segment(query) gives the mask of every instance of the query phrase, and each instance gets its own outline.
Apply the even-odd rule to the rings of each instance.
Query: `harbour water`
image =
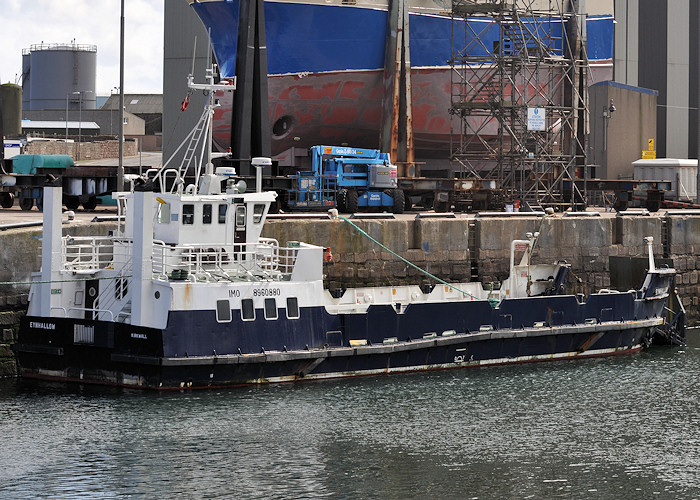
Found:
[[[398,498],[699,498],[700,490],[700,348],[653,348],[637,355],[579,361],[462,370],[209,391],[160,393],[71,385],[67,386],[0,379],[0,498]]]

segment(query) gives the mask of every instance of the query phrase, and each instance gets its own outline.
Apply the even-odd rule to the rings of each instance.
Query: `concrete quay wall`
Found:
[[[354,220],[355,224],[374,238],[417,266],[448,281],[469,281],[473,271],[477,277],[475,281],[489,282],[503,280],[508,274],[511,240],[524,238],[527,232],[540,232],[533,256],[533,263],[547,263],[563,259],[571,264],[575,279],[570,282],[571,292],[588,293],[611,286],[609,256],[646,257],[647,253],[643,237],[652,236],[655,256],[672,258],[678,273],[675,283],[692,324],[700,320],[697,309],[700,293],[700,216],[667,216],[660,214],[651,216],[553,217],[540,218],[524,217],[457,218],[453,219],[416,218],[412,220]],[[277,239],[283,245],[288,241],[301,241],[332,248],[333,262],[325,265],[326,284],[332,288],[344,288],[363,285],[416,284],[431,282],[429,278],[379,246],[343,221],[295,220],[274,220],[267,223],[263,236]]]
[[[25,313],[28,299],[29,285],[33,273],[39,271],[41,266],[41,244],[42,232],[41,227],[29,227],[31,228],[10,229],[0,232],[0,378],[16,375],[16,366],[13,353],[8,345],[15,341],[20,319]],[[74,236],[105,236],[116,227],[114,223],[84,223],[74,222],[63,226],[63,234]]]

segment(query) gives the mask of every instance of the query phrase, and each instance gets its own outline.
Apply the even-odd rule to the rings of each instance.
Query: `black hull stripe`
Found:
[[[597,352],[585,353],[564,357],[553,357],[549,356],[533,359],[492,362],[487,360],[476,364],[463,364],[451,366],[417,367],[409,367],[399,370],[389,370],[381,373],[373,372],[360,372],[349,374],[337,373],[322,377],[287,377],[282,379],[262,380],[225,384],[170,386],[138,385],[86,378],[54,376],[30,371],[22,371],[21,377],[40,381],[78,383],[144,390],[169,391],[221,389],[243,387],[273,383],[319,382],[325,380],[329,380],[387,375],[407,374],[414,373],[465,369],[486,368],[497,366],[507,366],[545,362],[564,361],[571,361],[633,354],[642,351],[642,345],[612,351],[599,353]]]

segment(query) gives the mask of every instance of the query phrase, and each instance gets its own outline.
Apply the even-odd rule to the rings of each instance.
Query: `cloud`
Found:
[[[71,43],[97,45],[97,77],[96,89],[98,94],[109,94],[111,89],[119,85],[120,0],[101,0],[97,2],[88,0],[34,0],[30,2],[17,0],[3,0],[3,12],[0,18],[0,31],[3,35],[3,49],[0,53],[0,82],[20,82],[22,58],[22,50],[39,43]],[[162,93],[163,37],[163,20],[164,0],[125,0],[125,93]]]

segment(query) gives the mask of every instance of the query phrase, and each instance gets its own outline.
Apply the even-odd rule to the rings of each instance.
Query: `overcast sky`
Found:
[[[0,83],[20,83],[22,50],[34,44],[66,43],[97,45],[96,91],[98,95],[109,95],[112,88],[119,85],[120,0],[0,0],[0,36],[2,40],[0,54]],[[125,0],[125,93],[162,93],[163,39],[163,10],[164,0]]]

